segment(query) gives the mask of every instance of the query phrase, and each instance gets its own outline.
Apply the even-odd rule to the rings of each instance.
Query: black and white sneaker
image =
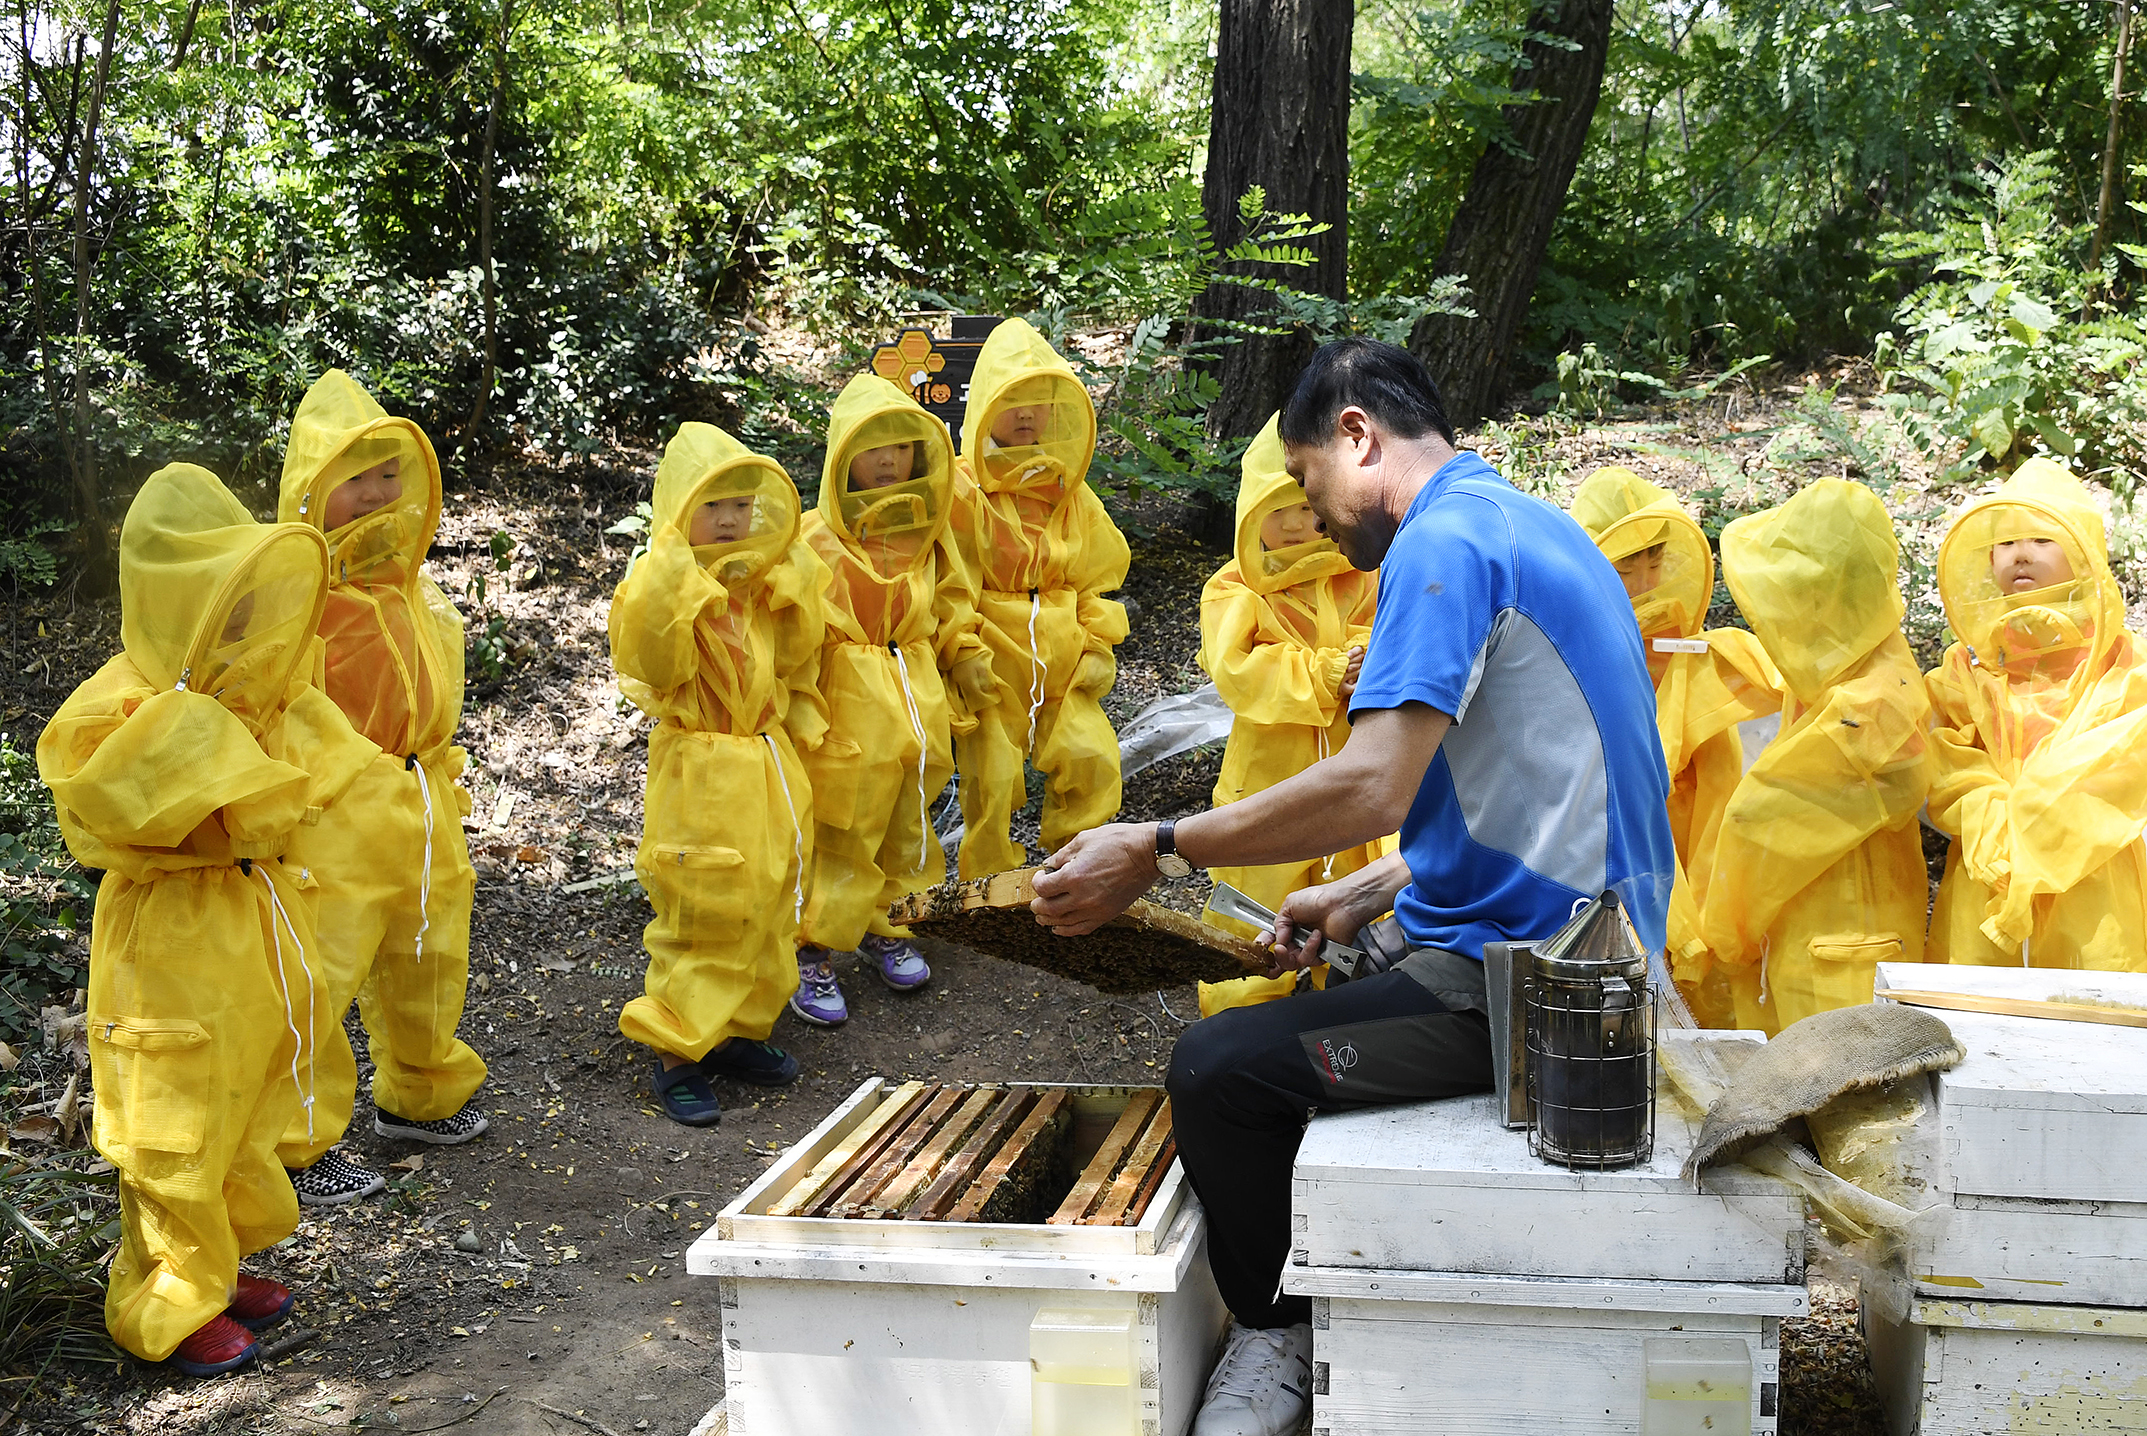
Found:
[[[1310,1410],[1312,1330],[1309,1324],[1273,1329],[1251,1329],[1232,1321],[1223,1354],[1208,1382],[1204,1403],[1192,1429],[1192,1436],[1285,1436],[1299,1430]]]
[[[462,1144],[472,1140],[488,1129],[489,1119],[474,1105],[467,1104],[447,1118],[429,1121],[406,1119],[376,1108],[373,1125],[376,1133],[382,1136],[445,1146]]]
[[[374,1195],[385,1189],[386,1181],[382,1175],[331,1150],[311,1165],[302,1169],[285,1169],[300,1203],[309,1206],[343,1205]]]

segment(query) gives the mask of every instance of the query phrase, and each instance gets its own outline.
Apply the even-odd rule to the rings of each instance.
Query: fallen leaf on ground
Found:
[[[399,1171],[414,1172],[422,1170],[424,1163],[423,1155],[414,1154],[389,1164],[390,1169]]]

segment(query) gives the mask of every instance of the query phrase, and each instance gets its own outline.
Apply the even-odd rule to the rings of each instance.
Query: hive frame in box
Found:
[[[897,1085],[874,1076],[724,1209],[687,1253],[689,1274],[717,1277],[723,1328],[728,1436],[811,1436],[869,1430],[876,1436],[1018,1435],[1029,1431],[1029,1324],[1043,1308],[1098,1307],[1136,1312],[1143,1436],[1179,1436],[1191,1422],[1227,1318],[1208,1269],[1204,1215],[1175,1163],[1138,1224],[1130,1227],[777,1217],[766,1212]],[[1079,1122],[1105,1125],[1133,1088],[1090,1084],[1028,1084],[1068,1091]]]

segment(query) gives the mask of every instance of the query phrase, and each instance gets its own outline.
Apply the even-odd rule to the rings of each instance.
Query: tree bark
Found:
[[[482,145],[479,198],[479,242],[484,330],[484,358],[481,380],[473,411],[462,432],[469,438],[475,439],[497,376],[497,291],[493,250],[494,206],[494,171],[499,114],[504,97],[512,23],[513,0],[502,0],[496,45],[493,81]]]
[[[1520,154],[1494,144],[1481,157],[1443,246],[1436,273],[1467,276],[1476,318],[1428,314],[1416,324],[1409,345],[1437,379],[1450,416],[1457,425],[1479,421],[1503,398],[1507,370],[1552,231],[1580,158],[1598,101],[1613,19],[1613,0],[1533,0],[1528,28],[1577,46],[1576,50],[1532,40],[1525,45],[1514,88],[1529,87],[1538,99],[1507,107],[1505,116]]]
[[[105,524],[90,399],[88,359],[90,310],[94,263],[90,248],[89,209],[97,158],[97,134],[116,37],[121,0],[110,0],[81,143],[77,155],[73,254],[76,312],[73,376],[74,418],[72,435],[78,515],[78,539],[82,543],[84,571],[92,591],[106,590],[113,576],[111,539]]]
[[[1339,300],[1346,296],[1346,234],[1351,41],[1355,0],[1222,0],[1212,94],[1210,147],[1202,191],[1207,227],[1218,252],[1248,236],[1238,201],[1254,185],[1264,187],[1270,212],[1305,214],[1331,228],[1302,242],[1317,255],[1313,266],[1245,266],[1241,271]],[[1250,436],[1284,403],[1311,346],[1305,336],[1253,336],[1223,349],[1214,369],[1222,390],[1208,417],[1210,433],[1220,437]],[[1231,284],[1211,284],[1193,306],[1198,319],[1257,322],[1273,308],[1265,293]],[[1204,336],[1223,332],[1211,323],[1200,327]]]
[[[2088,263],[2089,270],[2097,270],[2108,241],[2117,192],[2123,89],[2132,18],[2130,0],[2117,0],[2118,26],[2113,62],[2106,144],[2102,162],[2096,222]]]

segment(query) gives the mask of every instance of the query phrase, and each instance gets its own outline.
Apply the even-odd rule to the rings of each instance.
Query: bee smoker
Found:
[[[1654,1129],[1654,1013],[1646,952],[1616,893],[1607,890],[1587,904],[1553,937],[1513,956],[1517,968],[1525,964],[1522,1011],[1532,1150],[1547,1162],[1572,1168],[1611,1169],[1646,1163],[1652,1152]]]

